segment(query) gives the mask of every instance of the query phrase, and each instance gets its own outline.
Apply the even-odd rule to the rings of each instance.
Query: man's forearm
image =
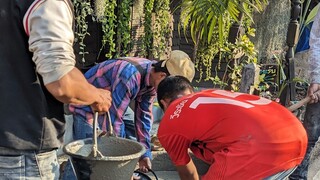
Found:
[[[199,180],[200,178],[197,172],[197,170],[192,160],[190,160],[190,161],[187,165],[181,166],[176,166],[178,172],[180,177],[180,179],[187,180]]]

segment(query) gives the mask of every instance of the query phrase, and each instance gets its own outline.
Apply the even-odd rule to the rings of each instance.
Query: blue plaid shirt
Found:
[[[151,160],[151,154],[150,133],[153,121],[152,108],[152,104],[156,96],[155,88],[150,86],[149,81],[150,74],[153,61],[142,58],[128,57],[127,59],[134,61],[142,67],[144,75],[140,74],[139,70],[131,63],[124,60],[108,60],[98,64],[93,67],[85,73],[85,76],[90,83],[96,87],[110,90],[112,95],[112,105],[110,109],[110,114],[115,134],[119,137],[125,137],[123,116],[131,100],[135,100],[135,125],[138,143],[139,142],[144,145],[147,150],[145,154],[141,157],[149,157]],[[80,106],[70,105],[70,110],[74,115],[74,117],[80,116],[87,119],[88,123],[92,124],[93,118],[93,114],[90,106]],[[99,116],[99,125],[102,130],[106,130],[108,125],[107,121],[105,120],[105,116]]]

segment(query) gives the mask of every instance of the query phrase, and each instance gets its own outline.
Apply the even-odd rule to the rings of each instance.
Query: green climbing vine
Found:
[[[213,41],[210,42],[206,41],[199,41],[197,48],[196,65],[196,69],[199,71],[200,77],[197,81],[199,82],[202,78],[205,82],[209,80],[213,82],[212,83],[220,88],[225,88],[229,85],[228,89],[235,91],[239,91],[242,70],[244,66],[250,63],[257,63],[257,53],[254,47],[254,45],[249,38],[249,36],[253,37],[255,34],[255,29],[250,27],[252,23],[245,18],[244,18],[242,22],[245,25],[241,26],[243,33],[240,33],[235,43],[228,42],[227,37],[230,28],[234,21],[232,21],[228,18],[228,14],[224,14],[225,23],[223,29],[224,29],[223,36],[226,39],[223,39],[224,44],[223,47],[217,39],[219,35],[218,30],[213,29],[214,31],[212,35]],[[222,75],[218,73],[224,73]]]
[[[108,0],[110,1],[106,1],[106,7],[104,13],[104,17],[99,20],[101,22],[102,26],[102,30],[103,34],[102,39],[102,46],[100,50],[101,52],[108,44],[108,52],[106,52],[105,57],[108,59],[113,57],[114,53],[115,51],[116,53],[115,33],[117,16],[116,17],[115,10],[117,5],[117,1],[115,0]]]
[[[229,55],[231,55],[230,59],[233,60],[233,66],[228,69],[230,73],[228,77],[229,78],[231,82],[230,84],[231,90],[235,91],[239,91],[242,75],[242,69],[243,69],[245,65],[252,63],[256,64],[257,62],[257,53],[254,47],[254,45],[251,41],[248,36],[250,35],[246,34],[243,34],[238,38],[234,44],[229,43],[229,49],[231,49],[233,53]],[[254,31],[254,29],[250,29],[250,31]]]
[[[75,22],[76,26],[75,37],[80,49],[79,53],[81,56],[81,62],[84,63],[88,53],[86,50],[85,38],[91,35],[88,32],[89,25],[88,20],[93,21],[93,24],[97,23],[101,28],[102,32],[101,39],[101,45],[98,56],[99,58],[101,53],[105,53],[104,56],[108,59],[120,56],[127,56],[133,48],[132,33],[132,9],[134,1],[132,0],[124,0],[120,1],[114,0],[73,0],[75,11]],[[140,2],[143,7],[144,17],[140,20],[143,24],[144,32],[142,36],[143,42],[138,45],[141,52],[139,52],[139,56],[149,57],[159,59],[166,54],[167,48],[170,46],[169,41],[171,33],[171,27],[170,0],[154,1],[156,0],[145,0]]]
[[[220,87],[224,87],[228,84],[222,79],[220,74],[219,76],[219,72],[222,72],[227,70],[225,66],[223,67],[221,66],[222,60],[226,58],[230,58],[231,50],[226,46],[222,46],[225,48],[223,49],[221,48],[220,43],[218,40],[219,38],[219,31],[217,27],[215,27],[212,31],[212,41],[201,41],[197,42],[196,46],[197,48],[195,62],[196,69],[199,71],[200,78],[199,76],[198,82],[202,79],[204,79],[204,81],[212,81],[213,84],[218,86]],[[224,15],[225,22],[223,25],[223,31],[224,37],[223,41],[226,42],[226,36],[230,27],[231,23],[229,19],[228,18],[228,14]],[[214,60],[216,65],[214,66],[213,65],[213,58]],[[213,66],[215,71],[212,71]],[[214,72],[214,74],[211,73]]]
[[[85,61],[85,57],[84,59],[85,54],[88,54],[85,49],[86,45],[84,42],[85,37],[88,35],[90,35],[88,32],[88,24],[87,19],[86,21],[87,16],[92,15],[94,11],[93,10],[91,6],[90,2],[89,2],[85,0],[73,0],[74,7],[75,13],[75,42],[78,43],[79,43],[79,49],[80,49],[79,53],[81,56],[81,62],[84,63]]]
[[[145,13],[144,21],[144,38],[142,48],[142,55],[146,56],[152,52],[153,38],[152,18],[152,14],[154,5],[154,0],[145,0],[144,5],[144,15]]]
[[[155,17],[154,27],[154,31],[153,38],[157,41],[154,43],[153,52],[153,56],[157,58],[161,58],[161,55],[165,54],[166,49],[169,45],[169,41],[168,40],[170,37],[171,32],[170,25],[171,20],[170,17],[170,0],[162,0],[160,1],[156,1],[154,5]]]
[[[128,53],[130,49],[131,45],[131,29],[130,24],[131,18],[130,20],[131,14],[131,10],[130,8],[133,2],[131,1],[133,0],[122,0],[118,6],[117,27],[117,52],[119,55],[120,56],[126,56]]]

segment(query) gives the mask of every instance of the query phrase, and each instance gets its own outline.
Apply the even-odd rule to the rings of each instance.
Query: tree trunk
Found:
[[[258,52],[258,60],[262,63],[268,62],[268,60],[272,59],[273,55],[279,55],[284,56],[286,49],[286,42],[288,27],[290,21],[291,1],[289,0],[269,0],[269,3],[266,8],[262,13],[255,13],[253,17],[255,22],[254,26],[256,30],[256,36],[252,40],[255,45],[255,47]]]

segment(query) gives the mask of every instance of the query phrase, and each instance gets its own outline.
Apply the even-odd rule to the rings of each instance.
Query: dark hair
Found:
[[[167,66],[163,66],[162,68],[162,65],[164,61],[162,60],[160,61],[156,62],[158,63],[153,63],[152,65],[154,68],[155,72],[162,72],[166,73],[167,76],[170,76],[170,74],[167,68],[165,67]]]
[[[176,75],[178,76],[168,76],[159,83],[157,91],[157,96],[158,102],[160,106],[162,109],[164,108],[162,103],[159,101],[166,98],[172,99],[170,100],[173,101],[178,98],[178,95],[188,89],[192,92],[194,92],[194,89],[188,79],[182,76]]]

